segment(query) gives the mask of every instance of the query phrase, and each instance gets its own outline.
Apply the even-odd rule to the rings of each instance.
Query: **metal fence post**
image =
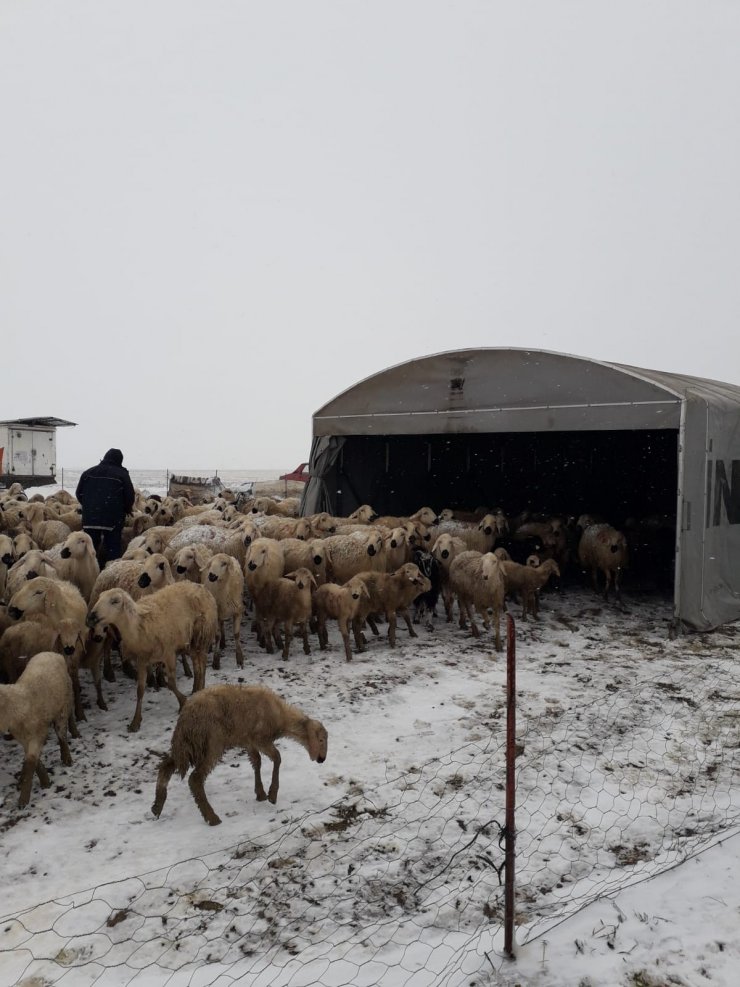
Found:
[[[506,733],[506,796],[505,819],[505,871],[504,894],[504,952],[510,959],[515,957],[514,927],[515,923],[515,844],[516,840],[515,815],[516,707],[516,636],[514,618],[507,612],[507,710]]]

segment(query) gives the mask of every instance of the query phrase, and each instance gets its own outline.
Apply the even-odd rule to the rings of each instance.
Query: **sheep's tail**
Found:
[[[214,641],[218,632],[218,621],[211,620],[204,614],[198,614],[194,621],[191,642],[193,649],[196,653],[201,652],[207,652],[210,648]]]

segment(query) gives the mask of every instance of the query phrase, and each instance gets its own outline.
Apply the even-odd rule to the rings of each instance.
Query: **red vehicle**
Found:
[[[310,477],[308,470],[309,462],[303,462],[294,471],[284,474],[279,477],[280,480],[289,481],[307,482]]]

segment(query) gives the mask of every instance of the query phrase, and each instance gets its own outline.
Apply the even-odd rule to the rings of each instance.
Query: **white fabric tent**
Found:
[[[303,514],[325,509],[346,514],[365,499],[384,511],[413,509],[422,500],[437,508],[464,505],[466,488],[485,496],[495,489],[498,504],[510,490],[540,497],[539,509],[588,508],[577,501],[588,488],[588,507],[598,510],[601,495],[610,508],[609,520],[618,525],[621,506],[646,513],[657,508],[672,516],[675,625],[705,630],[740,617],[740,386],[539,350],[492,348],[454,351],[423,357],[388,369],[362,381],[332,399],[314,414],[310,479],[302,503]]]

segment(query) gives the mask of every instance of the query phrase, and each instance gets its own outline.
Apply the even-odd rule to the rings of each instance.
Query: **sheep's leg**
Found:
[[[453,616],[453,595],[449,588],[450,587],[443,587],[442,592],[443,601],[446,617],[446,622],[448,623],[452,622]]]
[[[64,719],[61,724],[55,723],[54,727],[59,745],[61,761],[66,766],[71,766],[73,762],[66,735],[66,729],[67,725]]]
[[[495,643],[496,651],[499,652],[502,650],[502,645],[500,629],[500,610],[495,605],[493,613],[493,620],[495,632]]]
[[[293,635],[293,627],[291,621],[286,621],[283,625],[283,634],[282,657],[283,660],[289,660],[290,646]]]
[[[275,746],[271,744],[266,747],[264,752],[272,760],[273,764],[272,776],[269,790],[268,791],[268,799],[272,804],[276,804],[279,787],[279,770],[281,762],[281,755]]]
[[[74,713],[71,712],[68,718],[67,724],[67,728],[71,737],[75,738],[80,738],[79,730],[77,728],[76,719]]]
[[[222,652],[225,647],[225,621],[219,619],[219,631],[213,645],[213,655],[212,666],[214,670],[219,670],[222,662],[220,661]]]
[[[407,608],[403,608],[398,610],[398,612],[404,619],[408,628],[411,637],[418,637],[418,635],[413,628],[411,620]]]
[[[397,619],[395,610],[391,610],[386,613],[386,617],[388,624],[388,640],[391,647],[396,647],[396,631]]]
[[[34,773],[38,774],[39,780],[43,788],[49,786],[49,777],[40,761],[39,751],[28,751],[25,756],[18,784],[20,791],[18,807],[23,808],[27,805],[30,799],[31,789]]]
[[[167,797],[167,788],[171,777],[175,769],[175,760],[170,754],[164,756],[160,764],[157,778],[155,799],[152,807],[152,811],[155,816],[159,817]]]
[[[99,642],[90,640],[86,654],[83,663],[89,668],[92,675],[96,693],[96,699],[98,707],[106,712],[108,708],[103,696],[101,678],[101,659],[103,651],[103,645]]]
[[[352,661],[352,655],[349,636],[349,618],[337,621],[344,644],[346,661]]]
[[[180,656],[184,675],[188,678],[192,678],[193,674],[187,655],[183,652]]]
[[[215,812],[208,801],[204,788],[205,774],[200,768],[195,768],[190,775],[188,783],[192,794],[197,805],[205,821],[212,826],[220,825],[221,820]]]
[[[621,590],[620,577],[621,572],[619,568],[614,572],[614,587],[617,601],[620,603],[622,602]]]
[[[111,656],[112,646],[110,635],[107,633],[103,646],[103,674],[106,680],[111,682],[115,682],[116,678]]]
[[[240,637],[241,633],[241,628],[242,614],[238,612],[232,619],[232,627],[235,645],[236,660],[238,667],[243,668],[244,664],[244,655]]]
[[[254,772],[255,790],[256,800],[263,801],[267,799],[267,795],[264,789],[261,777],[261,756],[258,751],[248,752],[248,756]]]
[[[355,641],[356,649],[358,653],[364,653],[366,649],[366,641],[364,636],[362,633],[362,619],[355,617],[352,621],[352,628]]]
[[[78,668],[76,664],[69,672],[73,687],[74,707],[74,718],[77,722],[87,720],[82,706],[81,691]],[[70,733],[74,737],[79,735],[70,729]]]
[[[380,636],[380,633],[373,615],[367,614],[366,620],[374,636]]]
[[[317,631],[319,642],[320,650],[326,650],[328,642],[328,632],[327,632],[325,619],[319,617],[318,622]]]
[[[605,602],[608,602],[609,590],[611,586],[611,571],[607,569],[604,572],[605,581],[604,594],[603,593]]]
[[[457,598],[459,615],[459,625],[460,629],[467,629],[468,609],[467,604],[463,597],[458,594]]]
[[[309,655],[311,654],[311,652],[308,631],[308,621],[303,621],[300,625],[304,654]]]
[[[142,717],[142,705],[146,684],[148,667],[145,661],[138,662],[137,689],[137,698],[134,716],[128,726],[128,732],[137,732],[140,728]]]

